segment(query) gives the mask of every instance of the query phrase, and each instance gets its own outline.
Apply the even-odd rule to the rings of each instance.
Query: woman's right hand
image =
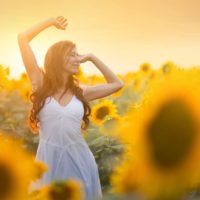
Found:
[[[53,24],[56,28],[60,29],[65,30],[67,25],[68,25],[67,20],[67,19],[62,16],[57,16],[59,17],[53,18]]]

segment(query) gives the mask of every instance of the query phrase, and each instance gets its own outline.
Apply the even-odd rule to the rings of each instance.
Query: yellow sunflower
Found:
[[[190,80],[180,72],[179,76],[174,79],[169,79],[156,87],[149,94],[142,107],[137,109],[137,111],[130,111],[118,127],[118,136],[129,145],[129,151],[124,156],[129,158],[121,163],[121,165],[117,166],[115,172],[111,178],[113,186],[113,190],[119,193],[125,194],[137,192],[144,194],[150,199],[179,199],[190,189],[196,187],[200,178],[200,154],[199,150],[200,140],[200,91],[196,83],[198,78],[194,76]]]
[[[105,121],[111,119],[117,115],[117,107],[112,101],[108,100],[103,100],[98,103],[98,104],[93,107],[92,108],[91,116],[91,120],[94,124],[98,125],[102,125]]]
[[[152,67],[151,68],[151,64],[146,62],[146,63],[141,64],[140,66],[140,70],[142,73],[146,73],[145,74],[150,72]]]
[[[0,150],[1,148],[0,155],[0,199],[5,200],[12,200],[10,199],[21,200],[26,199],[28,195],[28,188],[31,181],[33,177],[34,171],[32,156],[23,150],[20,142],[11,138],[6,138],[5,136],[1,136],[0,145]]]
[[[85,196],[84,197],[83,187],[82,183],[74,179],[69,179],[65,181],[55,181],[51,183],[48,185],[43,186],[40,190],[36,191],[35,190],[35,194],[32,194],[31,200],[83,200]]]
[[[161,68],[161,69],[164,74],[168,74],[173,73],[176,69],[177,71],[177,67],[176,64],[171,61],[167,61],[169,62],[164,63]]]

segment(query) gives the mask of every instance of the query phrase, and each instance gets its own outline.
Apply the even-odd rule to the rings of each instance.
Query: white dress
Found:
[[[81,123],[84,112],[84,108],[82,103],[74,94],[69,103],[65,106],[60,105],[54,97],[50,97],[46,98],[44,106],[41,110],[39,114],[39,128],[40,126],[39,135],[39,143],[35,159],[43,162],[47,164],[48,168],[48,172],[44,173],[40,180],[32,184],[32,188],[37,189],[41,186],[49,183],[55,180],[65,180],[69,178],[73,178],[76,179],[82,183],[84,187],[84,192],[87,200],[88,199],[102,198],[102,193],[99,176],[98,167],[95,160],[93,155],[81,133]]]

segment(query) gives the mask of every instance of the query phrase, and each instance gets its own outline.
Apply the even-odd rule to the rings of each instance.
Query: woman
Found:
[[[51,26],[55,26],[56,28],[65,30],[68,21],[63,17],[59,16],[60,17],[48,19],[36,25],[24,32],[18,35],[18,41],[22,57],[33,91],[31,98],[33,105],[31,110],[29,119],[31,127],[35,131],[39,130],[39,143],[36,155],[36,159],[40,160],[47,164],[48,170],[34,187],[39,187],[56,179],[64,179],[73,178],[82,182],[84,187],[84,191],[86,195],[86,199],[91,199],[102,196],[101,188],[97,166],[94,157],[81,133],[81,128],[87,128],[89,122],[88,118],[91,112],[89,101],[107,96],[117,91],[123,87],[123,82],[102,62],[93,54],[79,55],[76,48],[75,44],[67,40],[58,42],[49,48],[45,57],[44,70],[39,67],[33,52],[29,44],[32,39],[43,30]],[[90,60],[102,73],[108,83],[91,86],[81,84],[73,75],[78,73],[79,64]],[[84,122],[84,126],[81,126],[82,119]]]

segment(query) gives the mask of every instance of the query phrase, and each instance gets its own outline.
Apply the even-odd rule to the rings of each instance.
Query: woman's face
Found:
[[[68,55],[65,55],[66,64],[64,66],[64,70],[71,74],[76,74],[80,71],[79,70],[78,68],[80,67],[80,56],[78,54],[76,47],[74,47]]]

